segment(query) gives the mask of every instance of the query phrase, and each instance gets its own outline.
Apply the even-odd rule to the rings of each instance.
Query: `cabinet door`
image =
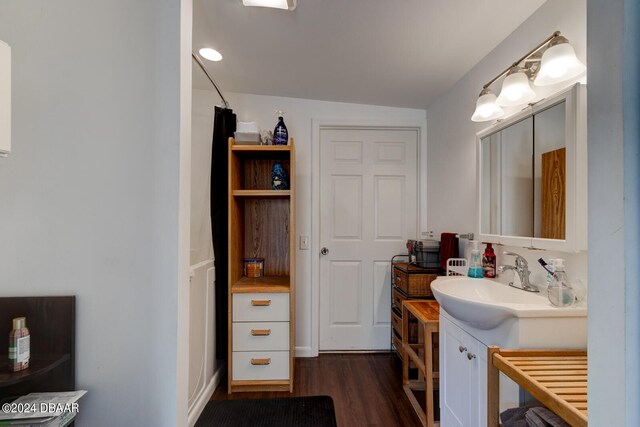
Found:
[[[468,337],[474,342],[469,346],[470,352],[473,356],[470,361],[472,373],[471,394],[474,398],[470,399],[470,413],[471,421],[470,426],[487,427],[487,347],[479,341],[470,336]]]
[[[443,426],[452,427],[462,427],[471,425],[470,414],[470,399],[477,399],[477,396],[471,394],[470,384],[471,380],[471,369],[472,365],[467,358],[468,342],[469,335],[449,321],[441,316],[440,331],[440,340],[442,348],[440,387],[441,391],[441,422]]]

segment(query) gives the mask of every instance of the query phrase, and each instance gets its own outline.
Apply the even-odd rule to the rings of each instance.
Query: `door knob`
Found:
[[[459,352],[461,352],[461,353],[467,350],[467,348],[461,345],[459,347]]]
[[[325,247],[323,247],[320,252],[322,256],[323,255],[327,255],[329,253],[329,249]]]
[[[467,357],[470,361],[471,360],[477,357],[476,356],[476,355],[471,353],[467,353]]]

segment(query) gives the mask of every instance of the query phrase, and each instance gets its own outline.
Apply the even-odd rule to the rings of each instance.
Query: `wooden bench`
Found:
[[[498,347],[492,346],[488,350],[488,427],[494,427],[499,426],[499,372],[503,373],[514,381],[544,405],[572,426],[579,427],[587,427],[587,352],[582,350],[502,350]]]

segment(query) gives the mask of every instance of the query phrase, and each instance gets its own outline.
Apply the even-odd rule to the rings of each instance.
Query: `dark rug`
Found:
[[[303,397],[260,399],[216,400],[208,402],[206,406],[194,427],[299,427],[337,427],[333,402],[332,398],[328,396]]]

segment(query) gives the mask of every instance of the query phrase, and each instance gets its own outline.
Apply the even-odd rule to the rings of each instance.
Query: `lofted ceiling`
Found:
[[[299,0],[296,10],[290,11],[243,6],[241,0],[194,0],[194,30],[193,47],[195,52],[202,47],[214,47],[225,56],[221,62],[205,62],[207,68],[224,92],[234,92],[425,109],[457,81],[542,5],[546,0],[515,1],[511,0]],[[210,89],[210,84],[199,70],[194,73],[194,87]]]

